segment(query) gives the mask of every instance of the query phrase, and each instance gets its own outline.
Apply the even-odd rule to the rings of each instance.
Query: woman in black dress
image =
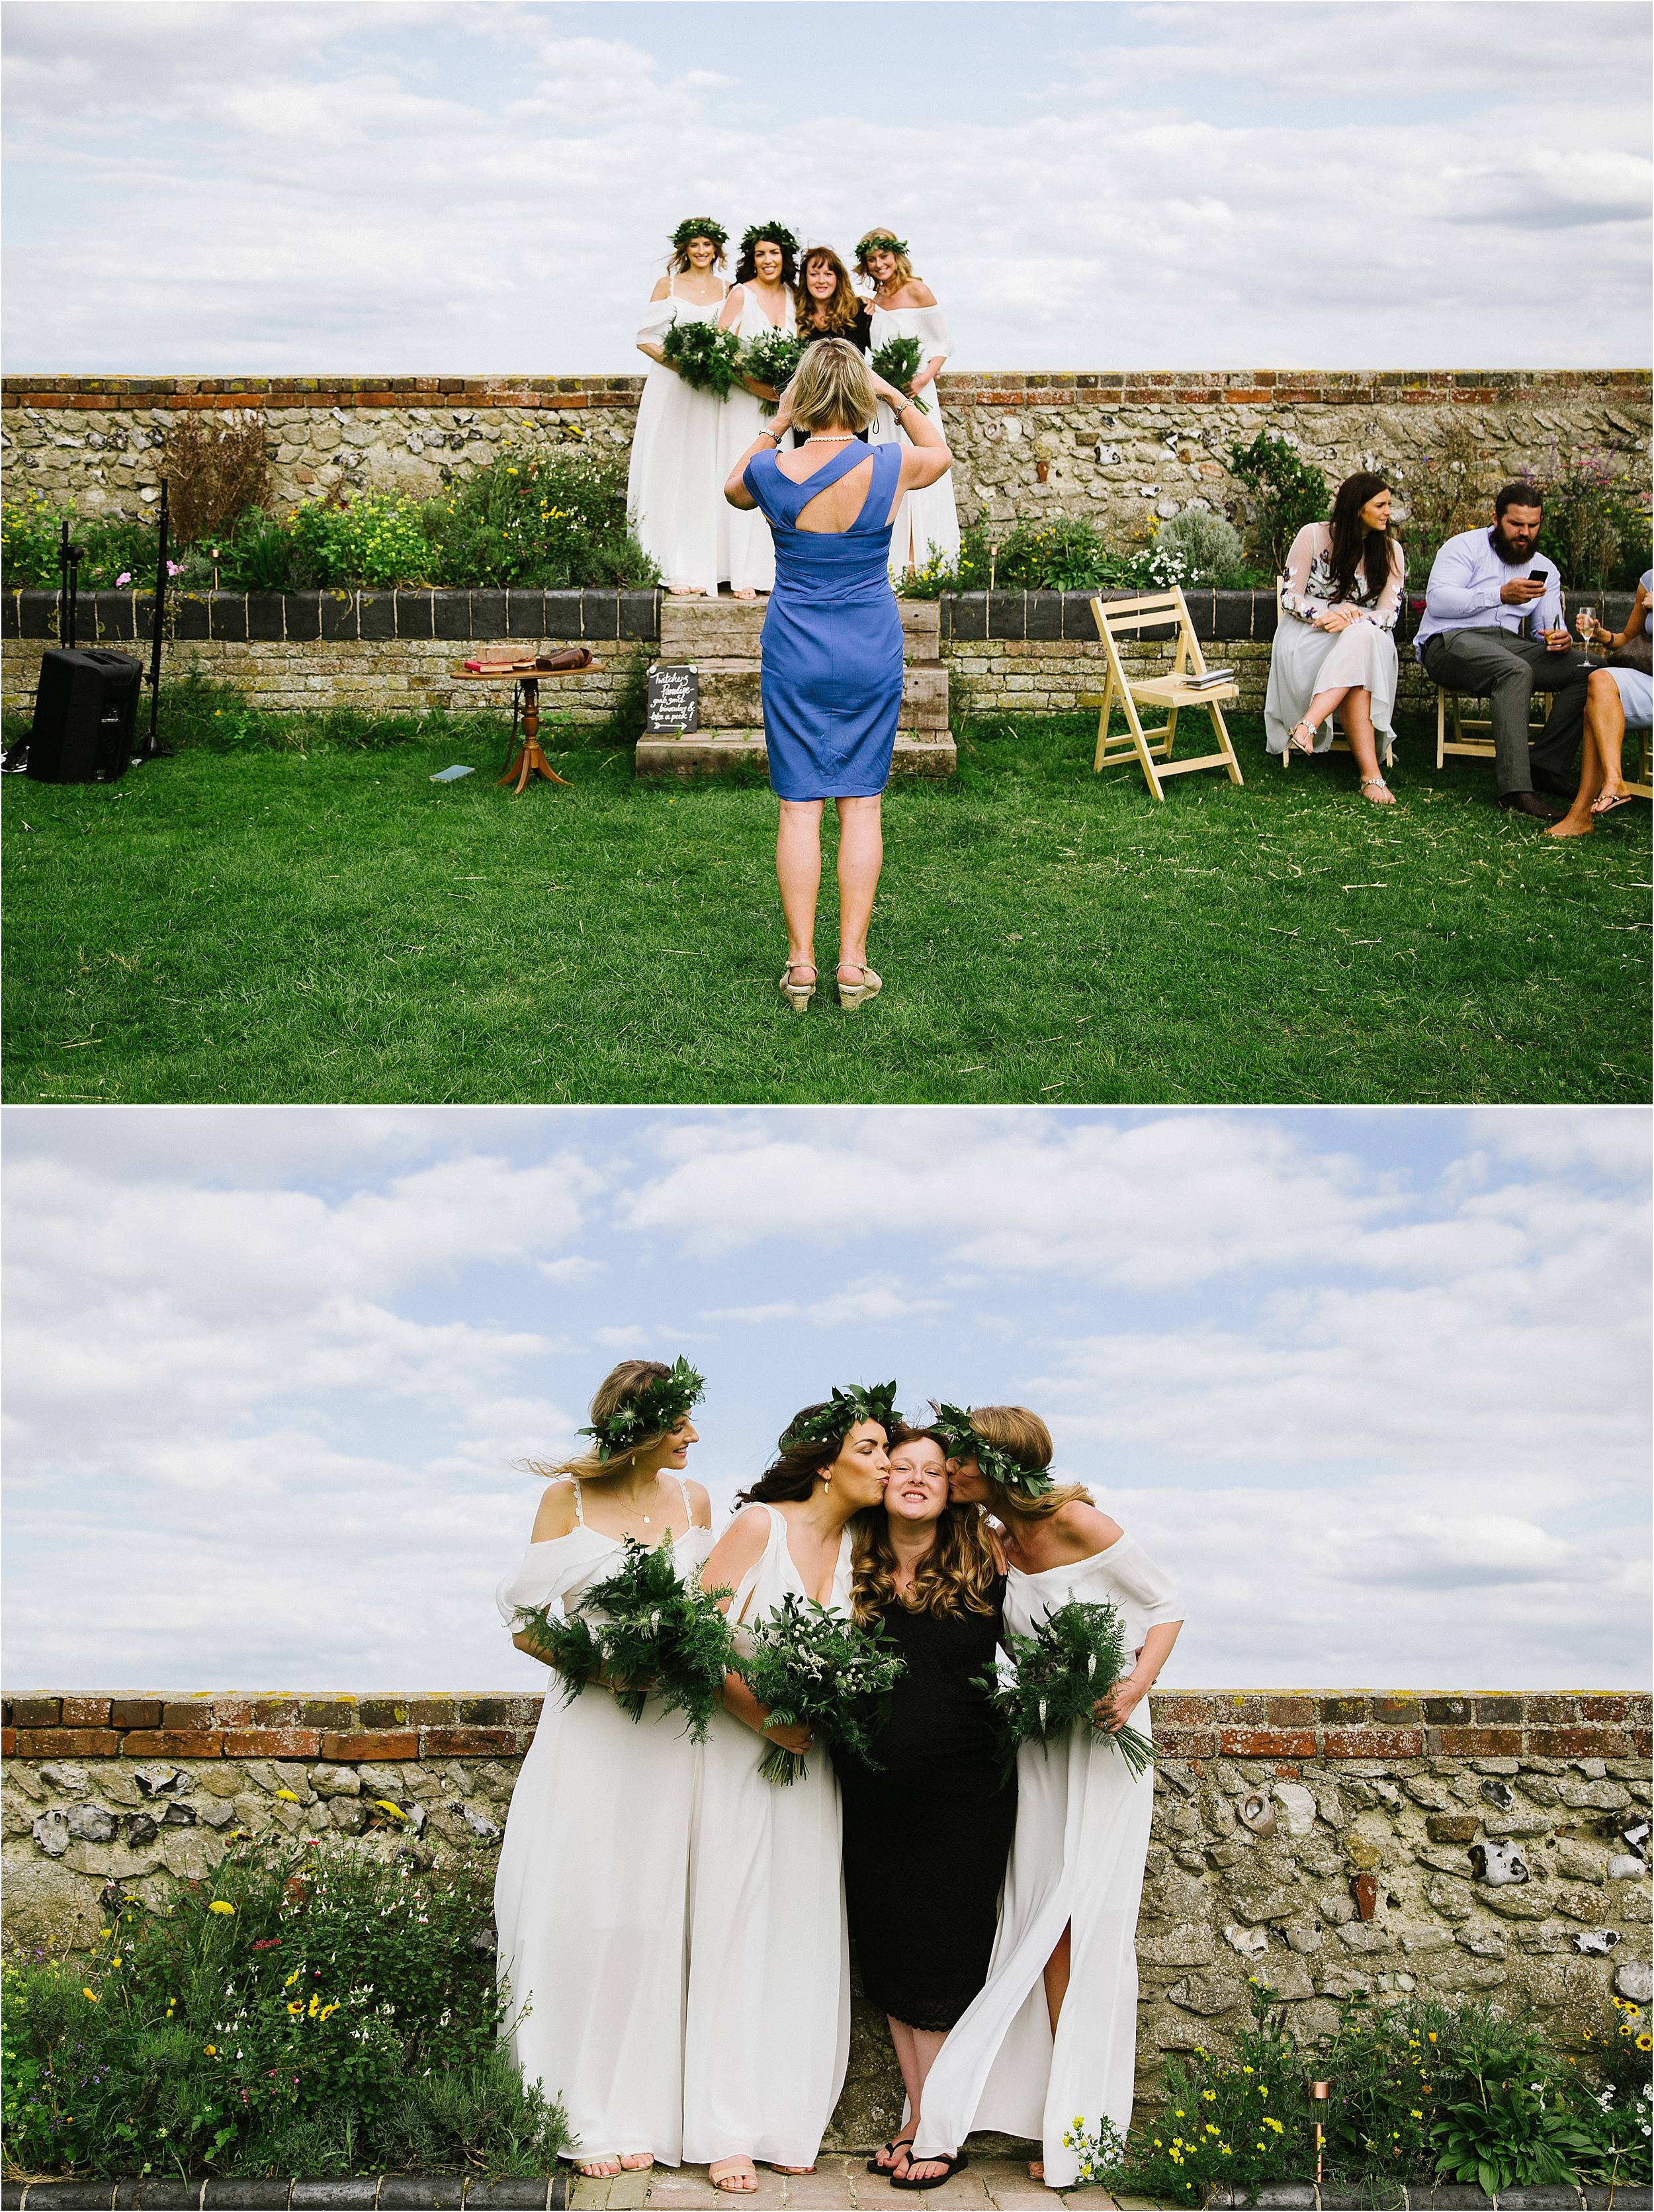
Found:
[[[870,307],[855,293],[848,270],[832,247],[818,246],[808,249],[800,259],[795,290],[797,336],[806,349],[821,338],[842,337],[865,356],[870,343]],[[854,433],[858,440],[866,444],[868,434],[865,426]],[[792,441],[795,447],[803,442],[803,433],[794,430]]]
[[[908,2116],[899,2133],[868,2164],[901,2189],[936,2187],[967,2162],[964,2155],[913,2161],[907,2149],[918,2126],[924,2080],[948,2033],[986,1980],[1016,1814],[1016,1778],[1005,1768],[990,1705],[974,1679],[991,1671],[1000,1637],[1004,1576],[984,1520],[972,1509],[950,1506],[945,1444],[935,1434],[899,1426],[891,1433],[885,1503],[854,1523],[854,1612],[859,1623],[880,1623],[907,1662],[873,1750],[876,1769],[847,1759],[840,1764],[846,1897],[850,1934],[867,1996],[886,2013],[908,2098]]]

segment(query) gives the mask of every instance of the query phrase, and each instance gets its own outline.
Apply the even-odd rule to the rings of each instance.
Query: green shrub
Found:
[[[1650,565],[1650,494],[1624,476],[1614,473],[1607,455],[1575,455],[1536,479],[1544,503],[1538,547],[1558,564],[1566,587],[1574,595],[1615,590],[1633,590]]]
[[[1307,523],[1325,519],[1330,505],[1324,472],[1302,459],[1287,439],[1260,431],[1249,445],[1233,447],[1230,458],[1231,471],[1252,495],[1251,527],[1257,549],[1278,573],[1297,532]]]
[[[1242,536],[1225,517],[1202,506],[1191,504],[1164,522],[1155,534],[1154,550],[1168,566],[1175,560],[1183,573],[1162,580],[1219,588],[1228,588],[1246,574]]]
[[[538,453],[508,444],[497,458],[423,506],[424,529],[436,551],[435,581],[460,585],[563,588],[615,586],[639,589],[660,582],[659,571],[638,544],[630,526],[626,502],[627,466],[623,455],[603,456],[558,447]]]
[[[391,588],[398,586],[415,586],[431,582],[435,557],[421,524],[419,507],[399,495],[369,491],[348,501],[306,502],[292,511],[286,526],[294,546],[294,573],[305,586]]]
[[[167,1914],[152,1917],[130,1899],[100,1936],[88,1967],[39,1959],[5,1966],[5,2153],[13,2169],[91,2173],[330,2173],[431,2165],[543,2172],[568,2136],[561,2111],[519,2081],[497,2043],[506,2009],[494,1977],[486,1871],[469,1869],[441,1877],[313,1844],[232,1850],[210,1881],[187,1884]]]

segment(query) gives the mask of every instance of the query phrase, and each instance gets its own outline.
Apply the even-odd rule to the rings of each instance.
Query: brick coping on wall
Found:
[[[438,588],[291,592],[169,592],[166,635],[168,640],[246,642],[391,641],[404,639],[465,641],[516,638],[647,642],[659,639],[661,590],[587,589],[556,591]],[[942,643],[994,640],[1100,644],[1091,602],[1135,597],[1134,590],[1107,588],[1098,592],[1043,591],[946,593],[938,601]],[[1273,591],[1184,588],[1196,635],[1208,643],[1268,641],[1278,625]],[[77,634],[85,643],[149,639],[153,595],[139,591],[82,592],[77,602]],[[32,588],[0,594],[0,632],[7,638],[47,640],[57,635],[58,594]],[[1593,595],[1606,619],[1617,627],[1630,617],[1631,593]],[[1169,625],[1141,634],[1146,644],[1171,635]]]
[[[1229,370],[977,371],[948,373],[939,380],[939,397],[951,406],[1183,404],[1255,407],[1297,404],[1493,403],[1525,394],[1539,398],[1590,391],[1648,392],[1651,372],[1634,368],[1546,370],[1373,369],[1340,371],[1306,369]],[[125,409],[244,410],[254,407],[580,410],[636,406],[644,379],[632,374],[557,376],[506,374],[490,376],[296,375],[265,377],[13,375],[0,380],[0,407],[94,412]]]
[[[198,1692],[191,1695],[24,1694],[4,1699],[0,1753],[19,1757],[319,1758],[332,1762],[520,1754],[528,1749],[543,1703],[541,1692],[333,1694]],[[1150,1697],[1156,1741],[1171,1756],[1299,1760],[1468,1757],[1626,1758],[1651,1751],[1651,1698],[1646,1692],[1590,1691],[1525,1692],[1275,1690],[1160,1690]]]

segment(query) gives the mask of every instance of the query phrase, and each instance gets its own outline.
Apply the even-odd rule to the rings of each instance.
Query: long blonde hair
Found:
[[[1017,1463],[1032,1471],[1049,1468],[1054,1454],[1054,1443],[1046,1423],[1030,1409],[1016,1406],[973,1407],[970,1412],[970,1427],[988,1443],[997,1447]],[[1057,1485],[1031,1500],[984,1474],[991,1492],[990,1508],[1000,1519],[1044,1520],[1070,1503],[1094,1504],[1092,1493],[1081,1484]]]
[[[580,1482],[629,1473],[640,1459],[655,1449],[670,1431],[660,1428],[623,1448],[611,1446],[606,1459],[600,1458],[595,1440],[583,1451],[551,1463],[526,1460],[519,1463],[524,1470],[548,1480],[572,1477]],[[618,1363],[599,1386],[589,1406],[592,1425],[601,1428],[628,1398],[637,1395],[653,1381],[668,1377],[672,1370],[661,1362],[634,1359]]]
[[[823,338],[809,345],[792,386],[794,422],[806,432],[835,425],[858,431],[873,420],[878,406],[869,371],[859,350],[842,338]]]
[[[894,1583],[895,1559],[888,1514],[881,1506],[853,1517],[853,1613],[861,1626],[876,1618],[893,1599],[909,1611],[988,1614],[994,1611],[993,1586],[1001,1571],[983,1516],[976,1507],[948,1505],[939,1518],[933,1545],[915,1566],[910,1591],[898,1596]],[[946,1455],[946,1442],[933,1431],[900,1426],[891,1433],[888,1449],[894,1454],[900,1445],[929,1435]]]

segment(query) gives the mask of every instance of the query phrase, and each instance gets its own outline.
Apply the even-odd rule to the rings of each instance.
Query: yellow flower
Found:
[[[113,1931],[109,1928],[102,1928],[98,1932],[100,1939],[108,1937]]]
[[[390,1801],[380,1800],[371,1802],[374,1806],[392,1818],[398,1820],[405,1820],[408,1816],[403,1809]]]
[[[83,1986],[82,1994],[87,2000],[94,2003],[99,2001],[96,1994],[91,1988]]]
[[[209,1910],[211,1913],[225,1916],[234,1916],[235,1910],[234,1905],[225,1900],[215,1899],[209,1905]]]
[[[288,2002],[287,2010],[290,2015],[300,2014],[303,2010],[302,2002],[295,2001]]]
[[[1638,2036],[1636,2039],[1637,2046],[1639,2051],[1647,2051],[1654,2049],[1654,2038],[1645,2033]]]
[[[1421,2111],[1411,2108],[1410,2116],[1416,2119],[1421,2120],[1424,2116]]]
[[[204,2055],[216,2055],[216,2047],[210,2044],[204,2045]]]
[[[283,1987],[290,1987],[300,1977],[301,1970],[295,1969],[286,1979],[283,1984]]]

